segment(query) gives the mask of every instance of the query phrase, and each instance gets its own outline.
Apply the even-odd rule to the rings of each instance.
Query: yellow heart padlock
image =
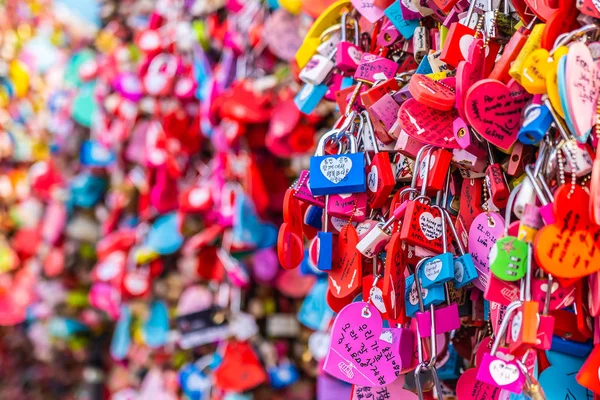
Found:
[[[536,24],[533,28],[528,38],[523,47],[509,69],[509,75],[514,79],[520,84],[522,85],[522,78],[521,73],[523,64],[526,58],[536,49],[540,48],[541,40],[545,26],[545,24]]]
[[[521,84],[530,94],[542,94],[546,93],[546,81],[548,66],[551,62],[549,59],[549,51],[543,48],[538,48],[529,54],[523,63],[521,71]]]
[[[565,114],[561,104],[561,99],[559,94],[557,73],[558,69],[558,64],[561,58],[567,55],[568,51],[568,47],[564,46],[559,46],[554,52],[552,56],[552,62],[548,64],[546,80],[546,87],[549,99],[554,109],[564,120]]]
[[[320,43],[320,37],[323,31],[329,27],[338,23],[345,8],[349,8],[351,3],[350,0],[339,0],[326,9],[315,21],[307,33],[303,42],[297,51],[295,58],[300,69],[304,67],[315,53]]]
[[[21,61],[17,60],[13,60],[10,64],[9,69],[9,77],[13,85],[14,90],[16,98],[21,98],[25,96],[29,89],[30,79],[29,74],[29,70],[26,64]]]

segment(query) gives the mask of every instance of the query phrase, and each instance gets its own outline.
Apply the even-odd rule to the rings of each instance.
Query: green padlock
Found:
[[[491,272],[498,278],[505,281],[516,281],[521,279],[525,276],[527,269],[528,250],[527,243],[513,236],[508,236],[508,228],[510,224],[510,219],[512,207],[515,199],[522,185],[520,184],[514,188],[509,197],[506,208],[505,217],[505,226],[504,237],[497,240],[489,254],[490,268]]]

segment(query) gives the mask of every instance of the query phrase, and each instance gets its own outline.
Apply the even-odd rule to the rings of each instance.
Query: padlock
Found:
[[[528,259],[527,271],[524,279],[522,279],[521,292],[521,304],[515,312],[511,322],[509,340],[509,352],[517,357],[521,357],[531,348],[537,344],[537,336],[539,319],[538,312],[539,306],[537,301],[531,301],[531,284],[532,264],[531,260],[533,255],[531,250],[532,245],[528,244]]]
[[[544,298],[542,314],[539,317],[539,322],[537,332],[537,339],[535,347],[536,349],[545,350],[549,350],[552,345],[552,337],[554,332],[555,320],[553,316],[549,315],[551,303],[551,299],[553,295],[553,285],[554,283],[552,275],[548,275],[546,283],[546,290]],[[536,294],[532,287],[532,294]]]
[[[394,188],[396,183],[389,156],[387,153],[381,153],[375,139],[374,134],[368,112],[364,111],[360,114],[363,116],[365,123],[363,130],[363,138],[367,141],[371,141],[374,151],[374,156],[366,169],[367,179],[367,193],[369,205],[372,209],[382,207],[387,201],[389,196]]]
[[[542,205],[538,210],[542,222],[547,225],[553,223],[554,223],[553,198],[552,193],[546,185],[544,180],[542,179],[531,165],[525,166],[525,171],[528,179],[534,190],[537,197]],[[525,218],[527,207],[526,205],[522,218]],[[543,152],[540,151],[539,157],[543,158]],[[534,236],[530,238],[527,238],[528,241],[533,240]],[[532,232],[531,237],[537,232]],[[538,229],[537,230],[541,229],[541,225]]]
[[[408,19],[403,15],[401,2],[393,2],[390,6],[385,9],[384,14],[389,18],[389,24],[383,28],[378,36],[378,43],[382,43],[381,46],[390,46],[400,39],[399,34],[405,39],[411,39],[414,33],[414,29],[419,25],[418,19]]]
[[[506,84],[510,81],[511,77],[509,71],[513,62],[517,57],[526,43],[529,34],[534,24],[540,20],[534,17],[526,27],[522,27],[515,32],[511,37],[508,43],[504,46],[502,54],[499,60],[494,65],[493,69],[489,75],[489,79],[494,79],[502,82]]]
[[[412,38],[413,48],[413,54],[416,62],[420,63],[427,55],[431,47],[430,45],[429,34],[427,28],[423,26],[419,26],[415,28],[414,33]]]
[[[476,134],[472,130],[470,126],[466,124],[462,118],[457,118],[453,123],[454,135],[457,143],[460,147],[479,159],[485,158],[487,150],[484,141]]]
[[[405,280],[405,304],[406,316],[413,318],[417,315],[415,314],[420,311],[420,304],[423,303],[423,309],[432,305],[438,305],[445,301],[445,288],[441,285],[435,286],[429,289],[425,289],[421,287],[421,295],[419,296],[414,274],[408,275]]]
[[[357,245],[357,250],[366,257],[372,258],[382,251],[392,237],[385,231],[390,228],[394,222],[399,221],[403,218],[406,211],[407,202],[404,202],[393,210],[391,218],[383,223],[379,223],[372,228],[359,242]],[[400,197],[415,190],[416,189],[405,189],[400,193]]]
[[[358,193],[336,194],[328,196],[328,214],[334,217],[345,219],[351,219],[356,222],[361,222],[365,220],[367,215],[367,193]]]
[[[336,67],[347,74],[353,74],[361,60],[363,53],[359,46],[359,38],[360,34],[358,22],[355,18],[352,21],[354,34],[354,38],[353,42],[349,42],[347,33],[348,25],[348,13],[344,13],[342,16],[341,35],[341,41],[337,44],[336,59]]]
[[[442,287],[443,299],[447,304],[445,307],[435,308],[433,303],[429,305],[430,310],[425,312],[425,301],[418,293],[422,293],[421,281],[418,277],[421,268],[427,261],[426,257],[417,263],[413,277],[414,282],[416,286],[419,307],[419,311],[415,311],[415,317],[417,321],[419,337],[430,337],[434,329],[438,334],[449,332],[460,328],[460,318],[457,303],[450,303],[450,296],[448,292],[448,284],[438,285],[430,288],[429,291],[437,291]]]
[[[532,378],[524,364],[518,360],[518,365],[520,368],[522,373],[526,379],[526,383],[522,393],[532,400],[545,400],[547,399],[542,387],[536,380]]]
[[[499,279],[507,281],[516,281],[522,279],[525,275],[527,268],[527,263],[528,245],[516,237],[508,235],[508,227],[510,224],[510,217],[514,200],[519,191],[521,186],[517,186],[510,195],[507,203],[505,217],[506,225],[505,223],[504,237],[497,240],[489,255],[490,267],[491,272]]]
[[[510,193],[504,172],[500,164],[495,161],[494,155],[491,146],[488,141],[488,152],[490,163],[486,171],[485,184],[487,185],[489,197],[497,208],[505,208]]]
[[[423,263],[419,265],[421,273],[419,275],[421,283],[424,288],[428,289],[435,285],[441,285],[455,278],[454,269],[453,255],[448,248],[448,240],[446,214],[442,208],[438,206],[432,206],[436,209],[440,211],[441,216],[443,253],[439,255],[429,258]]]
[[[349,153],[345,154],[329,155],[323,155],[324,151],[325,145],[337,135],[337,131],[332,131],[323,135],[318,144],[316,153],[310,160],[310,182],[309,186],[313,194],[318,196],[329,194],[352,193],[366,192],[365,165],[364,153],[357,153],[356,139],[353,135],[343,134],[349,141]],[[337,138],[339,147],[341,148],[341,144]]]
[[[322,230],[317,233],[317,237],[315,238],[317,245],[317,269],[321,271],[329,271],[332,269],[333,257],[333,234],[328,231],[329,220],[328,209],[329,196],[325,196],[325,207],[323,213],[323,217]]]
[[[532,104],[524,111],[525,117],[522,127],[520,129],[518,135],[518,140],[522,143],[528,145],[538,144],[551,127],[553,120],[552,115],[545,104],[538,105],[536,104]]]
[[[379,80],[374,83],[372,87],[366,90],[360,94],[361,99],[363,104],[368,111],[374,103],[375,103],[384,96],[397,91],[400,89],[398,80],[394,77],[384,80]]]
[[[513,356],[505,357],[508,353],[508,349],[504,348],[502,352],[503,356],[497,355],[501,342],[504,338],[509,324],[510,318],[522,303],[519,300],[510,304],[505,311],[504,318],[496,334],[494,342],[490,352],[486,352],[481,360],[477,374],[477,380],[489,385],[503,389],[515,393],[521,393],[525,384],[526,378],[518,364],[518,360],[515,360]]]
[[[393,78],[398,70],[398,64],[392,60],[373,54],[364,51],[361,60],[354,74],[354,79],[360,82],[372,84],[379,80]]]
[[[455,288],[460,289],[478,277],[478,273],[473,261],[472,255],[466,252],[459,235],[452,221],[448,210],[441,208],[447,224],[450,228],[452,232],[452,237],[454,238],[459,254],[460,255],[453,260],[454,270],[454,276],[452,280]]]
[[[328,86],[324,84],[316,85],[309,84],[305,84],[297,94],[294,98],[294,102],[300,111],[306,114],[311,114],[328,91]]]
[[[317,85],[324,83],[336,65],[333,60],[337,52],[333,51],[329,55],[325,56],[318,54],[313,55],[305,67],[300,72],[298,76],[300,80],[308,84]]]
[[[416,183],[416,187],[426,187],[426,194],[433,195],[443,189],[444,184],[446,177],[450,170],[450,165],[452,158],[452,153],[445,149],[438,148],[431,151],[429,155],[418,164],[415,164],[418,168],[417,178]]]
[[[450,66],[458,67],[459,62],[465,60],[467,49],[461,50],[465,47],[464,43],[471,40],[471,38],[476,36],[476,31],[468,25],[472,18],[476,2],[474,1],[470,3],[466,19],[467,24],[464,24],[459,21],[451,24],[446,36],[440,59]]]
[[[321,44],[316,48],[317,52],[323,56],[328,57],[331,53],[335,51],[338,45],[342,39],[342,35],[341,31],[342,25],[340,24],[336,24],[327,29],[321,34],[320,38]]]
[[[509,69],[509,75],[520,84],[522,77],[521,73],[523,64],[528,56],[536,49],[540,47],[542,35],[546,24],[538,24],[533,26],[529,35],[518,54],[512,63]]]

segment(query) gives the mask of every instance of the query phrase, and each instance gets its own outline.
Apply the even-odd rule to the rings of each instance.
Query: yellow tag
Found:
[[[302,4],[302,0],[279,0],[278,2],[280,6],[290,13],[295,15],[299,13],[301,9]]]
[[[29,78],[29,71],[27,66],[22,62],[18,60],[13,60],[10,65],[9,70],[9,76],[13,85],[15,92],[16,98],[21,98],[25,96],[28,92],[30,79]]]
[[[546,78],[548,70],[549,58],[549,52],[545,49],[539,48],[529,54],[523,63],[521,73],[521,84],[530,94],[542,94],[546,93]]]
[[[337,23],[341,16],[342,10],[350,6],[350,0],[339,0],[326,9],[315,21],[307,33],[303,42],[297,52],[295,57],[299,68],[303,68],[315,53],[320,43],[319,37],[324,30]]]
[[[427,76],[434,80],[440,80],[445,78],[448,76],[446,71],[440,71],[442,72],[438,72],[427,74],[425,75]]]
[[[444,49],[444,45],[449,29],[443,25],[440,25],[439,27],[440,39],[440,49]]]
[[[539,24],[535,25],[521,51],[511,66],[509,71],[509,75],[519,83],[521,84],[522,77],[521,76],[521,72],[523,64],[528,55],[540,47],[541,40],[545,26],[545,24]]]
[[[552,62],[548,64],[548,70],[546,80],[546,87],[549,99],[554,109],[564,120],[565,114],[561,104],[561,101],[559,93],[557,73],[558,69],[558,63],[561,58],[565,56],[568,52],[568,48],[565,46],[561,46],[554,51]]]
[[[527,243],[533,243],[533,242],[538,231],[537,229],[520,224],[519,226],[518,235],[518,239],[526,242]]]

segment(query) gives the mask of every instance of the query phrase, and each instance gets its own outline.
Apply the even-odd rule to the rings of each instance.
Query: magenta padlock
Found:
[[[357,81],[372,84],[379,80],[385,80],[390,79],[395,76],[399,66],[397,63],[392,60],[370,53],[364,52],[362,55],[360,62],[354,74],[354,77]]]
[[[354,42],[348,42],[347,32],[348,26],[347,17],[348,13],[343,13],[341,20],[341,41],[337,44],[336,61],[336,66],[342,71],[349,74],[353,74],[361,60],[361,58],[363,53],[359,46],[359,41],[360,33],[358,23],[356,19],[352,19],[354,34]]]
[[[336,73],[333,73],[330,81],[328,86],[328,90],[323,98],[330,101],[336,101],[336,92],[340,90],[341,89],[341,85],[344,77],[340,74]]]
[[[540,311],[543,311],[543,308],[548,300],[548,310],[551,311],[569,307],[575,302],[575,297],[576,285],[572,285],[567,287],[563,287],[557,281],[546,279],[539,279],[535,277],[532,280],[532,300],[537,301],[540,306]],[[536,271],[541,273],[541,270]]]
[[[415,315],[417,322],[418,332],[421,337],[430,337],[432,332],[432,327],[435,323],[435,332],[438,334],[446,333],[460,328],[460,318],[457,303],[450,303],[450,298],[448,288],[448,284],[444,282],[445,295],[447,306],[437,308],[432,304],[429,311],[425,311],[422,295],[423,291],[420,278],[418,278],[419,271],[423,265],[430,258],[422,258],[416,265],[414,273],[414,281],[416,285],[419,304],[419,310]]]
[[[320,208],[325,208],[325,203],[323,196],[314,197],[312,193],[309,186],[310,178],[310,174],[309,170],[302,170],[297,181],[292,185],[294,191],[293,195],[299,200],[305,203],[310,204],[316,206]]]
[[[484,383],[515,393],[521,393],[525,384],[526,377],[518,363],[521,362],[513,357],[498,356],[500,342],[504,339],[512,314],[522,305],[522,301],[515,301],[510,304],[506,310],[503,321],[499,328],[490,353],[485,353],[479,366],[476,379]],[[509,352],[505,348],[501,353],[505,355]]]
[[[519,299],[519,286],[513,282],[505,281],[498,278],[490,271],[488,271],[487,280],[485,287],[484,297],[487,301],[498,303],[504,306],[506,306]]]
[[[551,191],[547,188],[543,188],[539,185],[540,181],[536,175],[534,170],[530,164],[525,167],[525,171],[534,190],[539,200],[542,205],[539,209],[539,213],[544,224],[548,225],[554,223],[555,219],[554,216],[553,203],[553,199]]]
[[[380,32],[377,37],[377,44],[382,47],[390,46],[400,39],[401,37],[400,33],[392,23],[388,20],[382,27]]]
[[[453,129],[457,144],[463,149],[478,158],[487,158],[487,149],[485,145],[485,142],[477,140],[470,128],[462,118],[458,117],[453,121]]]
[[[555,324],[555,320],[553,316],[549,315],[551,308],[552,287],[554,282],[553,281],[553,276],[549,275],[546,281],[547,292],[543,298],[544,302],[537,304],[543,305],[542,314],[538,315],[538,319],[539,317],[536,340],[537,338],[537,344],[533,347],[543,350],[548,350],[551,348],[554,329]]]
[[[366,219],[367,207],[367,195],[366,191],[361,193],[354,193],[329,195],[328,204],[328,214],[334,217],[345,219],[353,218],[351,219],[356,222],[361,222]]]
[[[134,102],[140,101],[144,94],[143,91],[143,87],[140,79],[138,75],[130,72],[125,72],[118,75],[113,82],[113,86],[118,93],[124,98]]]
[[[187,76],[180,77],[175,84],[174,91],[175,96],[181,100],[185,100],[194,98],[197,89],[197,85],[195,79],[190,75],[185,75]]]
[[[391,94],[387,93],[384,95],[368,108],[368,111],[371,116],[371,120],[376,124],[381,127],[387,132],[391,130],[398,118],[398,112],[400,107]]]
[[[177,181],[169,176],[166,165],[157,168],[156,173],[156,182],[152,187],[150,193],[150,203],[159,213],[163,214],[177,209],[179,204],[178,197]]]

